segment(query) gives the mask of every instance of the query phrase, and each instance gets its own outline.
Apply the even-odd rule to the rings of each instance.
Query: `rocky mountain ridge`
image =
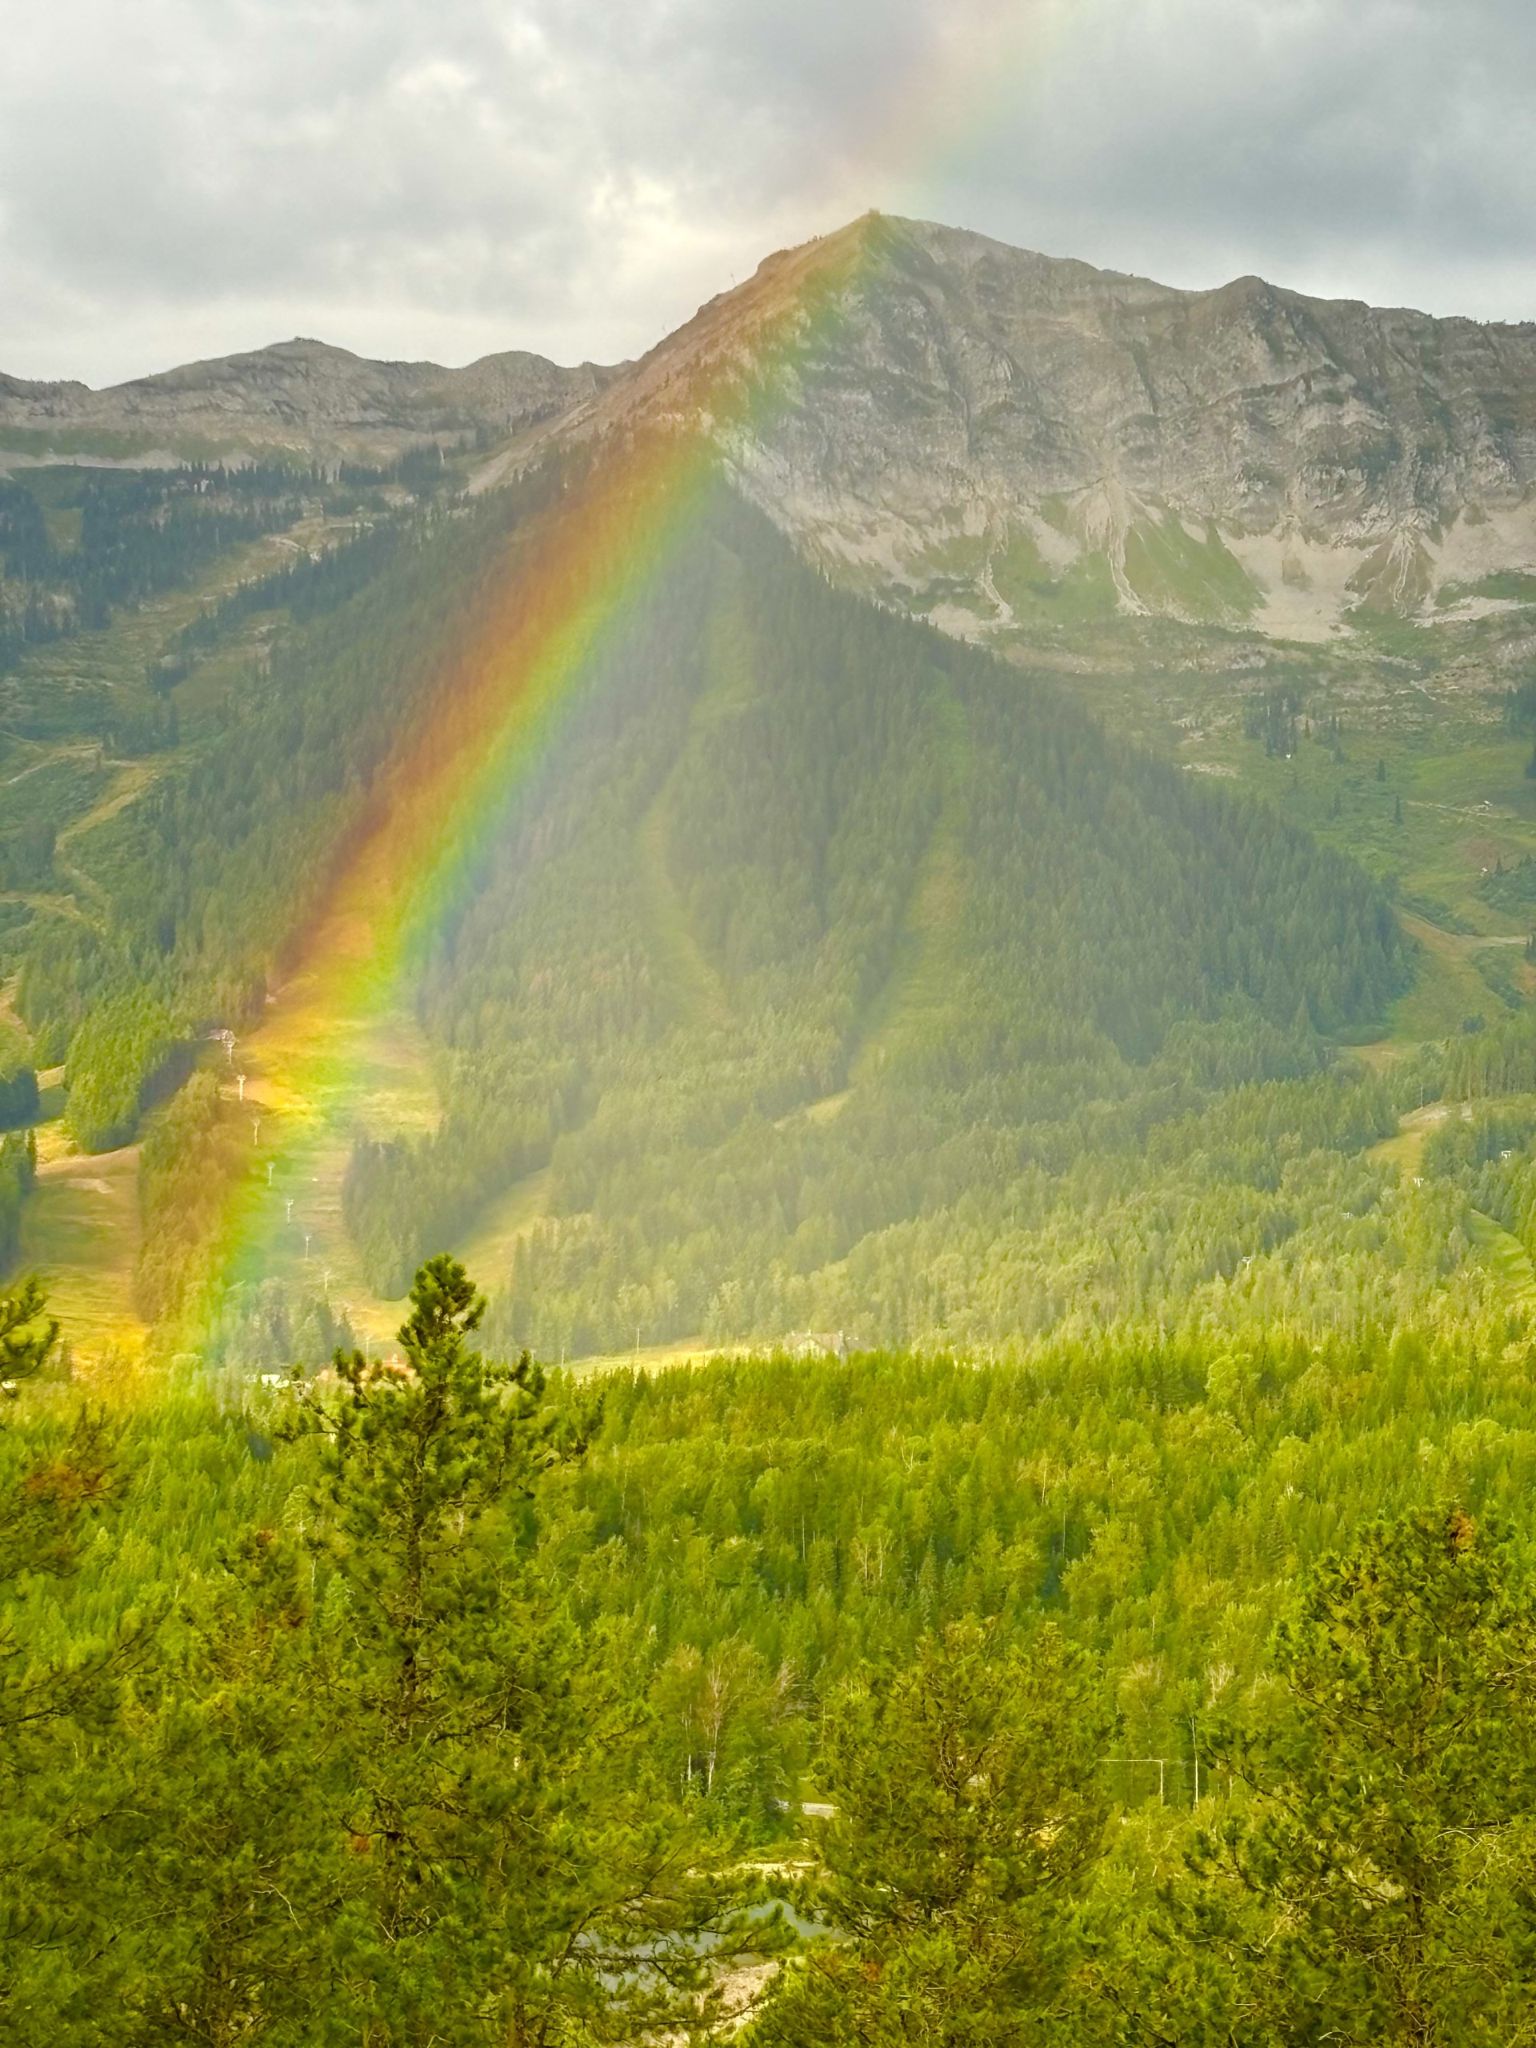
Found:
[[[1323,638],[1366,616],[1473,616],[1536,598],[1536,324],[1495,325],[1309,298],[1250,277],[1200,293],[1013,248],[964,231],[872,215],[839,234],[769,260],[744,287],[717,300],[553,432],[564,435],[688,420],[689,411],[721,441],[745,491],[830,572],[900,601],[969,638],[1037,634],[1116,614],[1160,615],[1305,639]]]
[[[426,441],[483,452],[471,488],[486,490],[562,443],[685,429],[713,436],[746,494],[831,575],[970,639],[1039,643],[1120,618],[1163,617],[1283,639],[1323,640],[1377,620],[1469,620],[1536,602],[1536,324],[1498,325],[1308,297],[1247,276],[1211,291],[1188,291],[1009,246],[966,231],[871,214],[837,233],[776,254],[632,365],[567,369],[516,351],[450,371],[428,364],[374,363],[308,340],[196,365],[105,391],[0,378],[0,468],[43,459],[166,461],[267,452],[380,460]]]
[[[497,353],[455,370],[424,362],[373,361],[313,339],[298,338],[265,348],[196,363],[99,391],[77,382],[32,382],[0,375],[0,469],[69,459],[118,460],[134,466],[200,459],[250,459],[264,455],[325,461],[389,459],[431,440],[450,446],[499,441],[594,396],[616,372],[590,364],[568,369],[522,350]]]

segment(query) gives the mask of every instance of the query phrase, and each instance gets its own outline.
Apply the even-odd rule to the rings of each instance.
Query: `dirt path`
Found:
[[[1527,940],[1524,934],[1503,934],[1453,933],[1413,912],[1399,909],[1398,920],[1403,929],[1428,949],[1446,958],[1464,959],[1481,950],[1525,945]]]

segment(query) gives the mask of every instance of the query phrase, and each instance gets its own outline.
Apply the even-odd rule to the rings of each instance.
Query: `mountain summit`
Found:
[[[632,365],[567,369],[515,350],[454,370],[423,363],[378,363],[302,338],[94,392],[81,385],[0,379],[0,468],[42,460],[389,459],[423,443],[485,452],[472,488],[492,489],[559,442],[667,428],[714,436],[744,492],[829,574],[970,639],[1034,642],[1085,624],[1146,615],[1314,641],[1372,617],[1473,617],[1517,603],[1509,582],[1536,571],[1536,325],[1494,325],[1307,297],[1247,276],[1212,291],[1184,291],[937,225],[870,214],[837,233],[776,254]],[[750,385],[759,403],[729,402]]]
[[[871,215],[840,234],[773,258],[612,384],[579,427],[677,410],[704,366],[736,358],[774,392],[719,432],[745,492],[833,573],[896,597],[971,638],[1113,614],[1159,614],[1304,638],[1323,637],[1352,611],[1410,613],[1502,571],[1536,569],[1536,330],[1307,297],[1247,276],[1213,291],[1185,291],[930,224]],[[788,349],[768,320],[796,293],[807,300]],[[766,330],[777,338],[754,362],[754,344]],[[831,278],[832,306],[814,288]]]

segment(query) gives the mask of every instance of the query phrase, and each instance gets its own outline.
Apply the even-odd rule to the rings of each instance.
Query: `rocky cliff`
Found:
[[[29,382],[0,375],[0,468],[38,460],[86,458],[139,462],[280,455],[319,460],[381,460],[432,439],[451,445],[515,434],[596,394],[613,373],[589,364],[568,370],[533,354],[515,351],[493,355],[457,370],[424,363],[375,362],[317,341],[297,338],[269,348],[193,364],[98,392],[74,382]]]
[[[492,448],[474,480],[488,489],[556,441],[680,427],[712,433],[748,494],[828,572],[971,638],[1042,638],[1118,617],[1149,615],[1317,641],[1377,618],[1463,619],[1536,601],[1536,325],[1492,325],[1302,296],[1251,277],[1198,293],[1010,247],[965,231],[871,215],[836,234],[774,256],[632,366],[567,368],[515,351],[459,368],[369,361],[301,339],[102,390],[0,378],[0,468],[42,458],[166,461],[263,453],[378,460],[425,441]]]
[[[685,420],[693,406],[724,444],[746,491],[828,568],[909,603],[951,629],[981,637],[1142,612],[1317,639],[1366,614],[1464,615],[1520,602],[1519,578],[1536,571],[1536,324],[1502,326],[1309,298],[1250,278],[1198,293],[1011,248],[966,231],[872,216],[838,235],[771,259],[738,291],[718,299],[559,429],[589,433],[645,418]],[[764,387],[751,405],[721,395],[750,380]]]

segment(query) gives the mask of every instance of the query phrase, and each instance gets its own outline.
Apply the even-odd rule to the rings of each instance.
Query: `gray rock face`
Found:
[[[746,490],[810,551],[855,580],[896,593],[949,628],[982,634],[1100,611],[1153,612],[1318,638],[1357,608],[1413,612],[1437,597],[1468,606],[1505,600],[1462,594],[1495,571],[1536,570],[1536,325],[1494,326],[1309,298],[1246,277],[1212,292],[1188,292],[1008,247],[972,233],[872,216],[837,235],[770,260],[743,288],[715,302],[610,388],[581,418],[580,431],[698,414],[728,451]]]
[[[844,361],[863,365],[880,432],[860,434],[864,466],[900,459],[905,445],[958,480],[995,480],[1036,495],[1081,491],[1108,481],[1202,519],[1266,526],[1291,518],[1322,531],[1387,533],[1405,519],[1438,524],[1478,497],[1517,502],[1536,475],[1536,326],[1503,328],[1301,297],[1248,277],[1209,293],[1187,293],[1014,250],[952,230],[902,223],[871,231],[880,255],[848,292],[846,333],[835,337]],[[805,391],[822,423],[872,415],[850,396],[823,348],[806,364]]]
[[[65,453],[129,456],[158,451],[170,458],[223,453],[238,456],[280,452],[318,459],[388,457],[428,440],[458,441],[484,430],[499,438],[556,416],[597,393],[612,373],[589,364],[570,370],[523,351],[492,355],[459,370],[426,363],[373,362],[315,340],[297,339],[264,349],[190,365],[98,392],[78,383],[36,383],[0,376],[0,450],[37,456]]]
[[[0,377],[0,466],[38,459],[180,460],[284,451],[314,459],[385,459],[425,440],[501,442],[475,480],[487,489],[555,442],[683,428],[712,434],[747,493],[829,572],[970,637],[1030,637],[1121,614],[1153,614],[1321,640],[1371,612],[1454,619],[1509,607],[1536,593],[1536,325],[1490,325],[1306,297],[1248,277],[1208,292],[1186,292],[929,224],[869,216],[836,234],[774,256],[632,366],[564,369],[528,353],[495,354],[463,369],[371,361],[303,339],[102,390]]]

